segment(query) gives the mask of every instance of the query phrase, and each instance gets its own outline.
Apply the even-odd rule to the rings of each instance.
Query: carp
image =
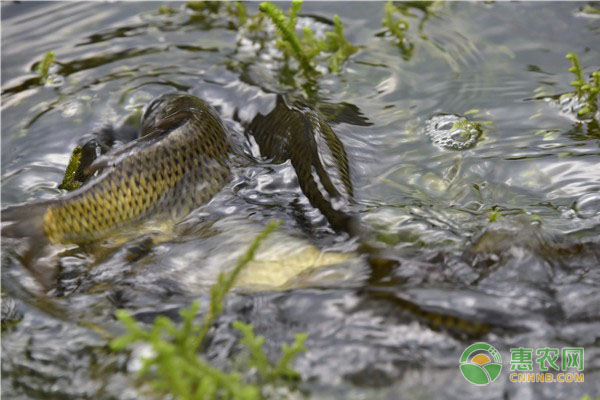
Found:
[[[152,101],[143,114],[139,138],[96,159],[86,170],[87,175],[97,170],[97,176],[81,187],[58,199],[30,205],[11,207],[2,211],[2,222],[15,221],[1,231],[4,237],[45,237],[52,243],[86,243],[106,237],[120,229],[149,218],[164,216],[177,220],[212,198],[231,178],[229,155],[230,147],[225,127],[217,113],[207,104],[198,98],[185,94],[166,94]]]

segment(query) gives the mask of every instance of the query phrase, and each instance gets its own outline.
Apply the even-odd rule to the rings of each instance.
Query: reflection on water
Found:
[[[126,308],[141,321],[150,322],[157,315],[175,316],[178,309],[197,299],[206,307],[209,287],[219,272],[228,269],[269,219],[281,219],[284,225],[266,244],[215,327],[205,356],[222,366],[239,350],[231,320],[252,322],[257,334],[266,336],[266,353],[273,354],[298,331],[308,332],[307,351],[294,364],[303,376],[303,387],[313,398],[576,398],[599,392],[600,266],[600,134],[597,121],[580,121],[556,99],[571,89],[566,52],[578,52],[586,74],[598,68],[600,20],[583,11],[588,3],[444,3],[425,7],[416,1],[399,5],[410,25],[406,36],[413,46],[408,56],[381,27],[385,3],[306,3],[301,20],[319,32],[331,25],[332,14],[340,14],[348,41],[362,46],[339,75],[324,74],[312,88],[311,106],[350,116],[343,110],[357,110],[369,120],[348,120],[332,126],[347,151],[357,211],[395,266],[368,267],[352,239],[334,232],[301,191],[291,162],[249,161],[259,156],[258,144],[243,134],[253,117],[273,110],[278,92],[298,97],[307,89],[295,84],[272,43],[273,31],[252,31],[228,13],[201,16],[179,3],[169,3],[173,12],[158,12],[161,3],[2,3],[2,205],[56,198],[70,152],[109,122],[121,121],[141,110],[153,97],[177,89],[203,98],[218,110],[241,153],[254,156],[238,160],[233,181],[207,204],[189,215],[169,241],[148,248],[142,237],[102,256],[78,247],[56,249],[60,280],[51,297],[40,296],[21,262],[18,243],[4,242],[2,251],[2,392],[9,399],[145,398],[128,373],[129,359],[107,351],[105,335],[115,335],[122,329],[112,316],[117,308]],[[468,384],[459,373],[458,357],[474,341],[488,341],[509,360],[509,348],[584,346],[586,381],[582,384],[510,384],[507,373],[485,389]],[[454,124],[439,126],[440,115],[486,123],[478,134],[452,136]],[[50,71],[55,83],[40,87],[34,68],[47,50],[55,51],[58,62]],[[440,138],[426,128],[435,121]],[[248,4],[254,15],[258,4]]]

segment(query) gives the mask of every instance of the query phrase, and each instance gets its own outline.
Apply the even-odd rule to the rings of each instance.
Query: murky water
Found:
[[[270,218],[282,219],[283,227],[263,245],[263,250],[245,278],[246,289],[233,294],[212,335],[205,355],[222,366],[240,349],[229,323],[236,319],[252,322],[271,355],[301,331],[308,333],[307,350],[294,365],[303,376],[302,390],[311,398],[395,399],[400,398],[573,398],[600,393],[600,130],[597,122],[582,122],[551,97],[570,91],[567,52],[578,52],[586,74],[600,67],[600,18],[581,11],[587,3],[447,3],[430,7],[428,13],[409,7],[411,53],[404,53],[381,29],[385,3],[342,3],[305,3],[301,22],[323,29],[339,13],[349,41],[362,46],[339,75],[321,75],[314,101],[355,104],[373,125],[338,124],[334,127],[348,153],[360,216],[399,266],[370,270],[351,239],[335,234],[301,194],[291,164],[240,163],[233,180],[212,202],[192,213],[179,234],[143,253],[135,240],[103,258],[77,247],[62,249],[56,260],[60,273],[57,288],[44,298],[21,264],[16,244],[2,244],[2,394],[9,399],[136,399],[148,397],[136,387],[127,356],[111,354],[100,330],[114,335],[121,332],[113,311],[125,307],[143,322],[162,314],[171,315],[198,298],[206,305],[208,288],[219,272],[228,269]],[[200,18],[178,3],[170,4],[175,13],[159,14],[160,3],[2,3],[2,206],[57,197],[70,152],[106,123],[123,120],[159,94],[180,89],[200,97],[215,106],[241,146],[251,147],[243,136],[244,126],[255,114],[269,112],[276,93],[300,93],[280,74],[281,62],[271,42],[236,28],[236,20],[222,14]],[[519,384],[509,382],[510,348],[585,347],[585,383]],[[490,343],[501,352],[505,367],[497,381],[485,387],[472,386],[461,376],[458,365],[461,352],[476,340]],[[45,87],[38,84],[33,66],[51,49],[58,60]],[[480,123],[481,132],[469,127],[452,137],[453,114]],[[297,273],[305,265],[324,264],[323,268]],[[255,14],[257,4],[247,6]]]

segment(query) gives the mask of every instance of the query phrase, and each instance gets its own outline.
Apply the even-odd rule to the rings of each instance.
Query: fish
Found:
[[[358,221],[352,209],[354,192],[348,158],[343,144],[331,127],[325,116],[318,110],[298,100],[290,100],[279,94],[273,109],[265,115],[257,114],[247,127],[246,134],[253,137],[259,147],[261,155],[269,159],[274,163],[281,163],[290,160],[297,176],[300,188],[311,204],[321,212],[335,231],[347,233],[351,236],[358,236]]]
[[[231,180],[230,152],[231,148],[225,126],[215,110],[201,99],[185,93],[169,93],[156,98],[149,104],[142,117],[140,133],[138,138],[97,158],[86,169],[86,175],[97,174],[92,180],[81,187],[57,199],[35,204],[8,208],[2,211],[2,220],[15,222],[2,230],[2,236],[45,238],[52,244],[66,243],[83,244],[105,238],[119,230],[148,219],[168,218],[174,220],[180,219],[199,206],[207,202]]]
[[[73,175],[82,185],[58,199],[2,209],[2,237],[31,238],[34,255],[25,256],[25,265],[47,289],[55,278],[53,269],[28,266],[43,243],[84,245],[108,238],[124,230],[133,229],[135,234],[139,225],[149,222],[180,221],[193,210],[206,203],[233,179],[232,169],[236,151],[224,124],[215,110],[200,98],[184,93],[170,93],[158,97],[147,106],[140,123],[139,137],[112,149],[112,139],[99,136],[82,147],[81,154],[92,155],[81,162]],[[277,164],[290,160],[298,178],[299,186],[311,205],[321,212],[335,231],[362,238],[364,231],[354,209],[354,191],[348,157],[343,144],[331,126],[333,120],[363,125],[370,124],[344,105],[322,105],[321,109],[278,95],[275,106],[269,113],[255,115],[246,128],[245,134],[254,138],[262,155]],[[361,245],[361,249],[370,254],[375,252],[369,245]]]
[[[278,93],[274,107],[267,115],[257,114],[247,127],[246,134],[254,138],[262,155],[274,163],[290,161],[297,175],[299,186],[311,205],[320,211],[335,231],[356,240],[358,253],[364,256],[371,270],[370,281],[375,282],[382,273],[396,267],[399,263],[398,259],[375,240],[377,234],[363,224],[358,213],[355,199],[350,165],[345,147],[331,125],[342,122],[358,126],[371,126],[371,122],[363,116],[355,106],[346,103],[334,104],[323,103],[312,106],[298,99],[288,98]]]

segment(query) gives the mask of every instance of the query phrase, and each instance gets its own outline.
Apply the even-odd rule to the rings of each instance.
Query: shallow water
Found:
[[[296,360],[304,392],[311,398],[395,399],[400,398],[577,398],[600,393],[600,131],[597,122],[581,123],[552,97],[571,90],[566,52],[578,53],[586,74],[600,67],[600,19],[580,11],[588,3],[446,3],[430,8],[430,15],[411,7],[409,39],[415,44],[412,54],[403,54],[392,39],[382,34],[383,3],[305,3],[301,22],[323,29],[335,14],[339,14],[350,42],[363,46],[338,75],[326,74],[318,79],[317,101],[355,104],[373,126],[335,125],[350,158],[354,190],[361,217],[399,266],[370,270],[350,239],[334,233],[300,193],[291,164],[239,164],[233,181],[212,202],[191,214],[180,233],[136,258],[129,256],[144,244],[135,241],[102,258],[78,247],[62,250],[56,261],[61,268],[58,285],[48,298],[41,295],[22,265],[15,244],[2,244],[2,395],[14,399],[136,399],[148,397],[135,384],[127,356],[111,354],[99,329],[117,335],[121,328],[114,318],[115,309],[125,308],[147,323],[160,314],[172,315],[198,297],[205,306],[208,287],[220,272],[228,269],[269,219],[280,218],[285,224],[265,243],[243,289],[232,295],[206,350],[207,357],[222,367],[240,349],[230,322],[237,319],[253,323],[256,333],[265,336],[271,356],[297,332],[308,332],[307,351]],[[269,112],[275,93],[301,93],[280,78],[281,61],[269,40],[261,50],[256,38],[235,28],[236,20],[221,15],[199,18],[177,2],[171,15],[158,14],[159,3],[20,3],[2,3],[2,206],[57,197],[70,152],[106,122],[122,120],[160,94],[178,89],[199,96],[217,108],[233,135],[244,147],[243,127],[255,114]],[[531,384],[509,382],[510,348],[585,347],[585,383]],[[504,370],[497,381],[485,387],[472,386],[461,377],[457,362],[463,350],[476,340],[490,343],[502,353]],[[432,138],[428,125],[442,114],[457,114],[483,123],[476,142],[453,149]],[[51,83],[39,86],[33,67],[51,49],[59,62],[51,70]],[[314,255],[327,267],[299,274],[296,266]],[[501,214],[496,222],[489,222],[493,209]]]

